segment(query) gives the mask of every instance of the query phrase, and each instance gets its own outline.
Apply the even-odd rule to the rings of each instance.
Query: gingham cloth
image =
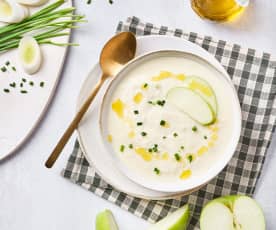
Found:
[[[276,92],[276,61],[271,59],[271,54],[259,52],[253,49],[246,49],[236,44],[231,44],[225,41],[215,39],[211,37],[198,35],[197,33],[186,33],[179,29],[175,29],[171,30],[164,26],[158,27],[150,23],[144,23],[135,17],[131,17],[124,23],[120,21],[117,31],[131,31],[138,36],[153,34],[176,36],[190,41],[197,44],[205,49],[217,58],[228,72],[237,90],[242,110],[242,128],[241,137],[238,146],[234,155],[230,162],[218,176],[200,190],[190,195],[163,201],[153,201],[136,198],[116,190],[100,178],[93,167],[89,166],[81,151],[77,141],[66,167],[62,173],[63,176],[91,191],[103,198],[110,201],[132,213],[151,222],[154,222],[164,217],[169,213],[186,203],[190,204],[191,210],[191,219],[188,229],[199,229],[198,221],[202,207],[207,201],[219,196],[231,194],[242,194],[253,195],[260,174],[275,125],[276,115],[276,102],[275,98]]]

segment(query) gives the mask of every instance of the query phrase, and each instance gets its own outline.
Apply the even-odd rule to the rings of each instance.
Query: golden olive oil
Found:
[[[212,20],[219,21],[229,21],[235,18],[243,12],[245,8],[248,4],[249,0],[191,0],[191,4],[193,9],[200,17],[205,18]]]

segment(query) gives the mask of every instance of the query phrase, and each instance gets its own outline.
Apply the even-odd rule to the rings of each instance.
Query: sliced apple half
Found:
[[[216,229],[221,230],[265,230],[265,219],[262,211],[259,205],[251,198],[247,196],[228,196],[222,197],[209,202],[203,209],[201,213],[200,220],[200,230],[212,230]]]
[[[189,207],[188,205],[184,205],[184,206],[180,208],[174,212],[170,214],[169,215],[150,227],[148,230],[185,230],[188,224],[189,216]]]
[[[96,218],[96,230],[118,230],[118,227],[113,215],[111,211],[107,209],[99,213],[98,214]]]
[[[216,116],[217,114],[217,102],[215,93],[213,89],[209,83],[201,78],[196,76],[188,76],[184,81],[184,82],[187,87],[188,88],[194,91],[200,95],[203,99],[207,101],[212,108]]]
[[[194,120],[198,122],[203,125],[208,125],[213,123],[216,119],[215,113],[214,112],[211,106],[197,93],[195,91],[185,87],[176,87],[171,89],[170,89],[168,93],[167,94],[167,98],[168,102],[172,104],[178,108],[180,110],[184,112],[188,115]]]

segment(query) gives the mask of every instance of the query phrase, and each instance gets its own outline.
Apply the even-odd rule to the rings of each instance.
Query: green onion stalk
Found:
[[[57,9],[65,3],[65,0],[59,0],[54,3],[49,5],[18,23],[11,24],[0,28],[0,53],[5,52],[13,48],[17,48],[22,37],[27,34],[31,34],[35,38],[39,44],[49,44],[59,46],[75,46],[79,44],[73,43],[59,43],[52,41],[51,37],[52,38],[64,36],[69,36],[69,31],[64,32],[64,30],[72,29],[77,28],[74,23],[86,22],[83,15],[78,15],[74,13],[75,7],[70,7],[62,9]]]

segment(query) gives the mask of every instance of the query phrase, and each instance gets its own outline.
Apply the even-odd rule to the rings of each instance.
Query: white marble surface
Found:
[[[276,2],[272,0],[251,0],[251,6],[239,21],[231,24],[220,24],[212,23],[199,19],[192,11],[187,0],[115,0],[114,4],[110,5],[104,0],[94,0],[93,5],[86,5],[84,0],[78,0],[76,4],[79,13],[86,14],[89,22],[74,33],[73,40],[82,46],[70,50],[62,78],[53,102],[40,126],[25,146],[14,156],[0,165],[0,230],[32,229],[49,230],[62,229],[73,230],[80,229],[84,230],[94,229],[94,219],[97,212],[105,208],[110,208],[114,213],[122,230],[137,230],[146,229],[148,223],[128,213],[61,177],[60,172],[66,161],[73,146],[73,138],[66,147],[64,153],[51,171],[43,166],[45,160],[70,120],[74,114],[76,100],[82,82],[97,59],[102,46],[107,39],[113,35],[118,21],[124,19],[128,16],[135,15],[149,22],[182,28],[188,31],[194,31],[239,43],[243,45],[267,51],[276,54],[276,32],[275,28]],[[275,179],[276,167],[272,167],[276,164],[276,138],[274,138],[269,153],[257,191],[256,198],[261,204],[265,212],[269,230],[276,229],[276,184]]]

